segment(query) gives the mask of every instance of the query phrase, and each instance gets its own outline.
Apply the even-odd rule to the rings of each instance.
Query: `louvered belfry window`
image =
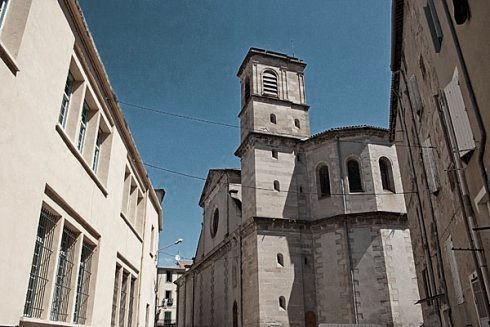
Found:
[[[267,95],[276,96],[277,98],[278,94],[277,75],[273,72],[269,70],[263,73],[263,94]]]

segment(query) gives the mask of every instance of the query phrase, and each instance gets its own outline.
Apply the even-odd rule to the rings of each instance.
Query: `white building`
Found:
[[[185,268],[175,267],[158,267],[157,276],[158,289],[157,302],[157,319],[156,326],[163,326],[167,327],[172,326],[176,326],[177,302],[177,288],[175,281],[185,272]]]
[[[78,4],[72,0],[0,0],[0,150],[2,154],[0,164],[0,214],[2,218],[0,233],[0,295],[0,326],[69,326],[81,324],[91,326],[149,326],[154,320],[156,269],[155,260],[159,231],[162,227],[161,195],[154,191],[135,144],[128,129]]]
[[[241,169],[218,169],[210,171],[199,203],[205,212],[194,265],[178,281],[178,326],[304,326],[308,327],[323,324],[330,326],[419,326],[423,323],[420,307],[413,304],[419,299],[409,232],[395,146],[389,142],[389,130],[366,126],[335,129],[311,136],[309,126],[309,107],[306,103],[303,73],[306,65],[300,60],[283,54],[251,48],[237,73],[241,83],[241,143],[235,154],[241,159]]]

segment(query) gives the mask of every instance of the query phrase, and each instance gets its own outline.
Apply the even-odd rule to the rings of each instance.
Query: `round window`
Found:
[[[213,237],[215,236],[218,229],[219,221],[219,212],[218,208],[216,208],[213,214],[213,215],[211,223],[211,236]]]

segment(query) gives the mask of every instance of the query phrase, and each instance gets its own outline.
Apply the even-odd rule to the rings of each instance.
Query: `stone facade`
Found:
[[[487,230],[490,223],[488,195],[489,191],[487,167],[490,162],[487,133],[490,125],[490,112],[486,108],[490,102],[488,83],[490,76],[488,31],[490,27],[490,3],[475,1],[418,0],[395,0],[393,4],[393,27],[392,64],[393,76],[391,106],[391,137],[396,144],[404,189],[409,192],[405,196],[409,224],[411,228],[416,267],[424,319],[428,326],[488,326],[490,282],[487,264],[489,257],[490,235]]]
[[[154,320],[156,270],[155,263],[159,232],[162,226],[161,192],[155,192],[117,102],[77,2],[72,0],[48,1],[12,0],[1,1],[0,36],[0,148],[2,159],[0,165],[2,227],[0,231],[0,326],[131,326],[151,324]]]
[[[336,129],[310,136],[303,75],[305,65],[302,61],[282,54],[251,48],[239,70],[242,92],[241,127],[241,143],[235,154],[241,158],[241,169],[210,170],[199,204],[204,210],[202,228],[194,264],[178,281],[178,326],[319,326],[346,326],[353,324],[364,326],[420,326],[422,319],[420,308],[414,304],[419,298],[415,276],[409,231],[407,227],[404,199],[395,147],[389,140],[388,130],[371,127],[353,127]]]

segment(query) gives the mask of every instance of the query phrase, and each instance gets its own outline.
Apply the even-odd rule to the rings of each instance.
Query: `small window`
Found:
[[[299,188],[299,192],[302,193],[303,193],[303,188],[300,184]]]
[[[284,267],[284,262],[283,255],[280,253],[278,253],[277,256],[277,265],[280,267]]]
[[[308,258],[306,255],[304,258],[304,265],[308,265]]]
[[[5,20],[6,15],[9,1],[7,0],[0,0],[0,29],[2,28],[4,20]]]
[[[328,197],[331,195],[330,186],[329,173],[328,166],[324,165],[323,165],[319,167],[318,171],[318,175],[317,179],[319,186],[318,190],[319,192],[318,196],[319,198]]]
[[[244,95],[245,103],[250,97],[250,79],[247,77],[244,82]]]
[[[424,9],[425,14],[433,43],[436,53],[439,53],[441,48],[443,37],[442,29],[441,28],[437,13],[433,0],[427,0],[427,5]]]
[[[220,209],[216,208],[213,214],[212,220],[211,223],[211,236],[214,238],[217,232],[219,223],[219,210]]]
[[[276,159],[278,159],[278,151],[276,150],[272,150],[272,157]]]
[[[299,119],[295,119],[294,122],[295,127],[299,129],[300,129],[300,123]]]
[[[392,168],[391,163],[388,158],[382,156],[379,160],[379,165],[382,184],[383,190],[387,190],[392,192],[396,192],[395,191]]]
[[[275,114],[270,114],[270,122],[274,124],[275,124],[277,123],[276,116]]]
[[[172,282],[172,273],[171,271],[167,271],[166,274],[166,281],[168,282]]]
[[[286,310],[286,301],[284,297],[285,296],[280,296],[279,299],[279,305],[280,309],[285,310]]]
[[[263,94],[268,95],[274,96],[278,96],[277,76],[272,70],[268,70],[263,73]]]
[[[359,163],[355,160],[354,159],[350,159],[347,163],[348,180],[349,184],[349,191],[352,192],[363,192]]]
[[[279,192],[280,190],[280,186],[279,181],[275,180],[273,183],[274,190]]]

